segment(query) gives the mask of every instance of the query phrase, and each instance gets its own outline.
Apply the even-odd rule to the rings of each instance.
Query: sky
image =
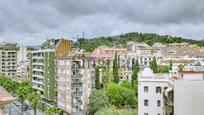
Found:
[[[39,45],[47,39],[52,38],[63,38],[76,40],[77,36],[82,37],[83,30],[86,38],[90,38],[102,36],[108,36],[131,32],[154,33],[165,35],[180,36],[191,39],[200,40],[204,38],[204,0],[0,0],[0,42],[6,42],[19,43],[25,45]]]

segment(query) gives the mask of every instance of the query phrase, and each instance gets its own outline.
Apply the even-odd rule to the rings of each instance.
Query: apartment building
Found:
[[[173,81],[170,75],[171,74],[154,74],[152,70],[149,68],[145,68],[145,69],[141,71],[138,75],[138,115],[164,115],[164,103],[163,94],[166,89],[173,87]],[[168,114],[171,115],[171,114],[172,113]]]
[[[138,83],[139,81],[138,90],[138,114],[141,115],[202,115],[204,111],[203,108],[203,99],[204,93],[202,89],[204,88],[204,67],[202,66],[196,66],[198,67],[190,66],[192,67],[185,68],[181,71],[178,71],[178,76],[171,75],[165,74],[153,74],[151,70],[148,68],[146,68],[142,71],[139,74]]]
[[[98,48],[97,48],[92,52],[92,56],[94,60],[94,62],[96,65],[101,64],[103,64],[107,62],[108,61],[110,61],[110,66],[111,66],[114,59],[115,54],[117,51],[117,55],[121,57],[121,58],[125,56],[127,49],[125,48],[113,48],[102,46]]]
[[[69,56],[67,55],[71,54],[71,41],[63,39],[49,39],[44,43],[42,44],[40,49],[38,50],[33,50],[30,55],[31,56],[30,67],[30,76],[32,83],[33,88],[39,92],[42,96],[42,103],[44,103],[47,105],[56,105],[57,99],[57,83],[55,73],[55,59],[60,58],[58,57]]]
[[[17,67],[21,61],[25,61],[26,59],[26,48],[17,44],[6,43],[2,42],[4,43],[0,43],[0,73],[4,75],[9,76],[15,79],[17,75]]]
[[[63,109],[64,114],[81,115],[85,115],[87,111],[87,106],[89,102],[89,97],[91,93],[94,88],[94,73],[93,60],[90,55],[91,54],[83,53],[77,53],[79,54],[74,54],[71,56],[62,57],[57,59],[56,70],[56,72],[58,80],[57,79],[58,84],[57,88],[58,92],[57,99],[57,105],[62,111]]]
[[[176,43],[163,45],[162,43],[155,43],[154,45],[150,46],[144,43],[132,42],[127,42],[128,48],[126,56],[123,58],[126,58],[130,60],[133,60],[133,58],[138,60],[140,65],[142,68],[147,67],[148,67],[154,56],[157,60],[157,64],[160,66],[169,65],[171,61],[173,65],[174,66],[183,65],[187,66],[192,65],[204,65],[204,48],[196,45],[191,45],[187,43]],[[176,72],[178,71],[173,71]]]

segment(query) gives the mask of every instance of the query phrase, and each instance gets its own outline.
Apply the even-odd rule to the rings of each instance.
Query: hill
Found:
[[[107,37],[100,37],[89,39],[80,38],[76,43],[75,42],[73,48],[80,48],[84,49],[88,52],[90,52],[94,50],[96,48],[102,45],[105,45],[111,47],[127,47],[127,42],[130,41],[140,42],[144,42],[150,45],[150,46],[157,42],[160,42],[164,44],[175,43],[188,42],[186,43],[192,44],[196,44],[200,46],[204,46],[204,41],[193,40],[191,39],[187,39],[180,37],[175,37],[167,35],[160,35],[152,33],[144,33],[130,32],[132,33],[127,33],[123,35],[120,35],[112,37],[111,36]]]

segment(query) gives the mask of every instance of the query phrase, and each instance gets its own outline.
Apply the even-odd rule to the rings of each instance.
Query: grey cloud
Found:
[[[75,37],[78,35],[82,36],[82,30],[84,30],[87,37],[93,37],[107,35],[112,35],[134,31],[139,32],[152,32],[162,34],[166,34],[182,36],[195,39],[202,39],[203,35],[204,25],[204,1],[200,0],[124,0],[56,0],[0,0],[0,40],[15,42],[19,42],[27,45],[34,44],[39,44],[49,37],[61,37],[70,38]]]

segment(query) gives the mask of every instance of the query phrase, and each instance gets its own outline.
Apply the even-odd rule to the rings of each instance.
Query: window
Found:
[[[161,89],[162,91],[161,87],[156,87],[156,93],[161,93],[162,92]]]
[[[149,106],[149,100],[144,100],[144,106]]]
[[[157,100],[157,106],[160,107],[161,105],[161,101],[159,100]]]
[[[148,92],[148,86],[144,86],[144,92]]]
[[[126,74],[126,79],[129,80],[129,76],[127,75]]]
[[[148,113],[144,113],[144,115],[148,115]]]

